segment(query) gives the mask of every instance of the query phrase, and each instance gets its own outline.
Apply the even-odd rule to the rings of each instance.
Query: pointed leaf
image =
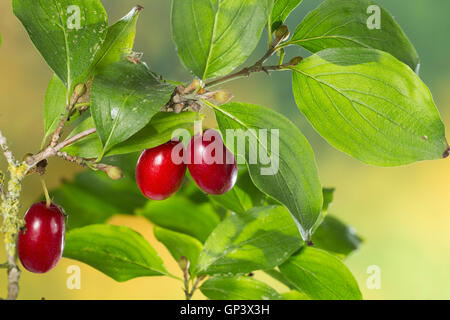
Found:
[[[125,141],[116,145],[106,152],[106,156],[121,155],[136,152],[155,147],[171,140],[173,132],[178,129],[184,129],[188,130],[192,128],[194,123],[200,116],[194,112],[184,112],[179,114],[163,112],[159,112],[151,119],[150,123],[134,135]],[[71,155],[87,158],[97,158],[102,153],[102,144],[98,134],[93,134],[65,148],[64,151]],[[73,130],[70,136],[73,136],[81,132],[96,127],[92,118],[88,118]]]
[[[256,48],[273,6],[273,0],[173,0],[172,5],[172,35],[177,48],[178,54],[185,67],[200,78],[205,79],[227,74],[244,62]]]
[[[107,225],[92,225],[82,228],[73,230],[67,234],[64,257],[80,261],[85,263],[102,272],[117,281],[122,282],[138,277],[167,275],[168,273],[161,259],[151,245],[138,233],[127,227]]]
[[[140,6],[136,6],[125,16],[120,20],[108,28],[105,41],[97,56],[98,62],[96,66],[97,70],[100,70],[109,65],[120,60],[125,57],[131,54],[133,48],[136,30],[136,26],[139,15],[143,8]]]
[[[168,102],[174,89],[174,86],[160,81],[145,65],[141,63],[135,64],[126,60],[117,62],[105,68],[94,80],[92,89],[91,106],[91,113],[103,145],[104,153],[120,142],[125,141],[146,126],[154,115]]]
[[[195,121],[198,120],[203,119],[203,116],[195,112],[183,112],[178,114],[163,112],[159,112],[151,119],[150,123],[130,138],[123,142],[111,148],[106,154],[108,156],[140,151],[158,146],[171,140],[173,133],[178,129],[184,129],[188,130],[192,128]]]
[[[401,61],[409,65],[415,71],[419,63],[419,58],[416,50],[401,28],[389,13],[382,7],[372,0],[325,0],[317,9],[310,12],[300,24],[288,44],[297,44],[302,46],[314,53],[329,48],[354,47],[370,48],[388,52]],[[380,22],[379,29],[372,27],[375,17]],[[380,16],[376,16],[379,10]]]
[[[297,105],[320,134],[333,146],[368,164],[383,166],[394,166],[403,165],[418,161],[438,159],[448,156],[448,146],[445,136],[445,129],[428,88],[410,68],[387,53],[377,50],[358,48],[340,48],[325,50],[304,60],[301,64],[293,68],[293,89]]]
[[[277,200],[288,208],[297,224],[303,238],[308,238],[311,229],[319,216],[322,206],[322,191],[313,152],[308,142],[297,127],[281,114],[264,107],[241,103],[231,103],[220,107],[215,107],[215,113],[220,129],[225,136],[226,129],[241,130],[234,131],[240,140],[246,135],[250,137],[250,142],[245,144],[245,149],[239,148],[235,151],[235,155],[246,161],[253,181],[260,190]],[[256,155],[261,160],[261,154],[271,160],[271,165],[263,165],[260,160],[256,161],[251,160],[252,155]],[[233,139],[238,141],[226,141],[227,144],[233,143],[235,147],[239,145],[239,139]],[[262,133],[266,133],[266,139],[261,138]],[[277,141],[275,133],[279,134],[279,141]]]
[[[84,83],[91,75],[95,62],[94,58],[105,40],[108,22],[106,12],[99,0],[57,0],[53,1],[19,0],[13,0],[13,11],[23,24],[35,46],[49,65],[69,90],[79,83]]]

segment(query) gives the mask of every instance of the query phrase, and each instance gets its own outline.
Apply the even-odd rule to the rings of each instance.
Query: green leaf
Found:
[[[116,214],[133,214],[136,208],[144,206],[146,199],[141,194],[137,187],[133,177],[126,177],[118,181],[111,180],[103,173],[90,171],[86,171],[77,175],[72,182],[67,182],[55,190],[51,190],[50,194],[54,202],[64,208],[68,216],[69,229],[81,227],[92,224],[104,223],[112,216]]]
[[[192,128],[195,120],[204,118],[193,112],[184,112],[179,114],[163,112],[159,112],[151,119],[150,123],[134,135],[125,141],[116,145],[106,152],[105,156],[109,156],[125,154],[137,152],[158,146],[171,140],[173,132],[178,129],[184,129],[188,130]],[[102,144],[98,134],[93,134],[65,148],[64,151],[71,155],[87,158],[96,158],[100,156],[102,152]],[[88,118],[73,130],[70,136],[73,136],[81,132],[96,127],[92,118]]]
[[[99,0],[59,0],[55,1],[13,0],[13,10],[26,29],[32,41],[48,64],[62,81],[69,90],[79,83],[84,83],[91,76],[95,62],[94,58],[105,40],[108,22],[106,12]]]
[[[174,89],[173,85],[163,83],[142,63],[135,64],[131,62],[124,60],[115,63],[106,67],[94,80],[92,89],[91,106],[91,113],[103,145],[104,153],[120,142],[125,141],[146,126],[154,115],[168,102]]]
[[[244,62],[256,48],[273,6],[273,0],[176,0],[172,1],[172,36],[177,48],[178,54],[185,67],[202,79],[215,77],[227,74]]]
[[[194,271],[197,265],[199,256],[202,250],[203,246],[201,242],[195,238],[185,234],[180,233],[156,226],[154,228],[154,234],[157,240],[163,243],[170,252],[173,257],[178,262],[182,256],[188,259],[190,263],[190,270]]]
[[[62,116],[65,112],[66,108],[66,102],[67,90],[63,82],[55,75],[54,75],[50,81],[45,96],[43,116],[44,116],[44,133],[43,144],[52,132],[53,133],[57,128]]]
[[[352,47],[370,48],[388,52],[401,61],[407,64],[414,70],[418,67],[419,59],[417,52],[401,28],[393,18],[387,11],[372,0],[326,0],[315,10],[309,13],[298,27],[295,32],[292,38],[287,44],[298,44],[314,53],[329,48]],[[369,29],[373,22],[370,17],[373,17],[375,12],[369,11],[374,5],[379,7],[380,13],[380,29]]]
[[[368,164],[383,166],[395,166],[408,164],[417,161],[438,159],[448,156],[448,146],[445,136],[445,129],[428,88],[410,68],[387,53],[377,50],[358,48],[339,48],[325,50],[304,60],[301,64],[293,68],[293,89],[297,105],[320,134],[333,146]]]
[[[282,300],[282,296],[271,287],[264,283],[251,277],[239,276],[235,277],[213,277],[204,282],[200,288],[201,292],[208,298],[212,300]]]
[[[300,252],[292,257],[279,267],[284,276],[302,292],[309,296],[312,300],[358,300],[362,299],[361,292],[355,279],[347,267],[338,258],[319,249],[304,247]]]
[[[136,213],[143,216],[158,226],[171,230],[189,235],[199,240],[203,243],[218,224],[220,220],[211,205],[207,203],[199,205],[181,197],[175,196],[163,201],[149,201],[145,207]]]
[[[289,256],[300,248],[302,244],[298,231],[287,210],[280,206],[257,207],[242,215],[233,214],[220,223],[207,240],[199,259],[197,274],[212,274],[227,275],[242,274],[257,270],[264,270],[271,269],[285,261]]]
[[[296,290],[294,290],[284,293],[282,293],[283,299],[284,300],[312,300],[304,293],[300,292]]]
[[[271,29],[274,31],[280,27],[286,20],[291,13],[303,0],[275,0],[270,22],[271,22]]]
[[[108,28],[105,42],[102,47],[97,56],[98,62],[96,66],[97,70],[101,70],[107,66],[118,61],[132,53],[136,31],[136,26],[139,15],[143,8],[140,6],[136,6],[125,16],[120,20]]]
[[[66,152],[71,155],[85,158],[90,159],[95,159],[101,154],[102,150],[102,144],[97,132],[90,135],[63,149],[62,151]],[[68,139],[80,133],[96,127],[92,118],[93,117],[89,117],[84,120],[69,134]]]
[[[266,197],[263,193],[258,190],[253,183],[247,170],[240,170],[237,182],[233,189],[226,193],[222,195],[217,196],[209,195],[210,200],[215,203],[235,213],[244,214],[253,207],[260,206],[263,204]]]
[[[122,282],[138,277],[168,275],[168,273],[161,259],[151,245],[138,233],[127,227],[107,225],[92,225],[82,228],[73,230],[67,234],[64,252],[64,257],[80,261],[89,265],[117,281]]]
[[[319,216],[322,206],[322,191],[313,152],[308,142],[297,127],[281,114],[264,107],[240,103],[232,103],[219,107],[215,107],[215,113],[221,131],[225,134],[227,129],[236,130],[237,141],[226,141],[227,144],[234,143],[235,147],[241,144],[239,140],[244,140],[246,134],[251,142],[245,144],[245,150],[239,147],[235,152],[236,156],[241,157],[238,161],[245,159],[253,182],[260,190],[277,200],[288,208],[298,225],[301,234],[304,239],[308,238],[311,229]],[[262,164],[260,160],[262,155],[272,160],[272,167]],[[267,140],[261,138],[261,133],[266,133]],[[259,158],[255,161],[250,158],[255,155]],[[279,144],[276,138],[279,134]]]
[[[163,112],[159,112],[151,119],[150,123],[130,138],[127,140],[111,148],[106,154],[108,156],[140,151],[158,146],[171,140],[173,133],[178,129],[184,129],[188,130],[192,128],[196,120],[200,120],[205,117],[195,112],[183,112],[178,114]]]
[[[312,240],[315,247],[319,248],[338,255],[345,257],[359,248],[362,243],[362,239],[357,235],[354,229],[346,225],[335,217],[328,214],[324,220],[312,236]]]

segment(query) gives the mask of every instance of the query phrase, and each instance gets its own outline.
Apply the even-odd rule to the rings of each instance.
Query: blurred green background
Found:
[[[227,85],[239,101],[262,104],[273,108],[285,114],[297,124],[309,139],[315,151],[324,186],[336,188],[335,201],[330,211],[356,228],[365,240],[363,247],[348,259],[347,263],[355,275],[366,299],[450,299],[450,161],[424,162],[405,167],[387,169],[367,166],[334,149],[315,133],[296,107],[291,91],[289,73],[279,73],[268,77],[262,74]],[[16,156],[38,151],[43,133],[42,111],[45,89],[52,74],[28,38],[24,30],[12,13],[10,1],[0,1],[0,31],[3,41],[0,51],[0,128],[7,137]],[[159,278],[142,278],[123,283],[117,283],[95,270],[81,263],[65,259],[47,275],[36,275],[23,271],[20,298],[25,299],[144,299],[182,299],[181,283],[171,279]],[[450,37],[450,0],[382,0],[378,1],[392,13],[415,45],[421,57],[421,76],[430,87],[445,123],[450,127]],[[154,70],[170,79],[188,80],[192,77],[181,66],[170,36],[170,0],[139,0],[145,9],[139,20],[135,51],[144,52],[144,59]],[[116,217],[110,223],[127,225],[144,234],[161,254],[171,272],[179,274],[175,263],[167,252],[153,237],[151,224],[140,218]],[[46,180],[50,188],[58,186],[63,179],[69,179],[81,169],[58,160],[51,160]],[[128,12],[137,3],[127,0],[103,0],[112,23]],[[25,182],[23,198],[24,211],[41,193],[39,178],[31,177]],[[81,266],[81,290],[67,290],[67,267],[74,264]],[[381,267],[381,290],[369,290],[366,285],[367,269],[371,264]],[[303,4],[287,22],[292,31],[306,13],[322,1],[304,0]],[[6,277],[3,270],[0,274],[0,297],[6,294]],[[263,53],[266,43],[262,41],[252,61]],[[0,242],[0,262],[6,259],[3,246]],[[290,55],[304,54],[299,48],[291,48]],[[1,158],[0,170],[6,166]]]

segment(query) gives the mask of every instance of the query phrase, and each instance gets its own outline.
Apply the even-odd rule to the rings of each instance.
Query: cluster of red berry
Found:
[[[233,188],[237,178],[238,169],[235,157],[226,147],[217,131],[208,130],[211,136],[209,140],[204,139],[204,135],[195,135],[189,143],[186,149],[182,146],[179,156],[187,160],[177,164],[172,157],[175,148],[179,148],[180,142],[171,141],[157,147],[143,151],[137,165],[136,172],[136,181],[143,194],[148,198],[154,200],[165,200],[178,191],[182,184],[187,167],[192,177],[200,188],[206,193],[214,195],[224,194]],[[65,215],[63,209],[54,204],[48,204],[44,202],[40,202],[33,205],[25,215],[25,226],[18,235],[18,255],[22,264],[28,271],[36,273],[46,273],[57,265],[62,256],[65,242]],[[212,143],[222,149],[218,160],[215,153],[216,149],[209,150]]]
[[[209,129],[202,135],[195,135],[190,141],[186,149],[184,147],[180,148],[181,142],[171,141],[157,147],[146,150],[142,153],[137,165],[136,172],[136,180],[139,187],[143,194],[148,198],[152,200],[163,200],[168,198],[178,191],[182,184],[187,167],[197,185],[207,194],[218,195],[224,194],[233,188],[237,178],[238,169],[236,161],[233,154],[224,145],[219,133],[216,131]],[[180,150],[179,158],[187,160],[179,163],[173,160],[173,155]],[[214,148],[208,148],[213,144]],[[209,139],[204,138],[207,135]],[[218,147],[223,150],[217,150]]]

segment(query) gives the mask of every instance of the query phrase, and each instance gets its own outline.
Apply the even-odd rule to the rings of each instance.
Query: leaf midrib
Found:
[[[64,35],[65,46],[66,56],[67,77],[67,86],[68,90],[66,98],[66,100],[68,100],[69,90],[71,90],[72,84],[71,72],[70,59],[70,52],[71,52],[69,47],[68,40],[67,32],[64,26],[64,24],[62,20],[61,11],[59,10],[62,10],[60,6],[57,2],[56,0],[53,0],[54,5],[57,7],[58,15],[61,24],[60,27],[61,28]]]

